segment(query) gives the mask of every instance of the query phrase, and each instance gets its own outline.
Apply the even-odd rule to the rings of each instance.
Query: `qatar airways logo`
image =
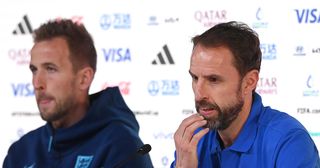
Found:
[[[227,11],[225,10],[209,10],[203,11],[197,10],[199,11],[195,11],[194,15],[194,19],[203,25],[203,27],[211,27],[217,24],[222,23],[227,21]]]
[[[130,86],[131,82],[125,81],[121,81],[121,82],[114,84],[109,83],[105,82],[102,87],[102,89],[104,89],[108,87],[111,87],[118,86],[120,91],[122,95],[129,95],[130,93]]]
[[[30,49],[22,48],[18,48],[20,49],[9,49],[8,54],[9,59],[13,61],[18,65],[28,65],[30,62],[30,57],[31,59],[30,53]]]
[[[276,95],[277,93],[277,78],[275,77],[263,77],[259,78],[259,80],[257,84],[256,92],[262,95],[265,94],[272,95]]]

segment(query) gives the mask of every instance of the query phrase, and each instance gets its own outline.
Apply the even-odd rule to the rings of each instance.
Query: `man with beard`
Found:
[[[70,20],[66,19],[50,21],[40,26],[34,33],[34,45],[31,50],[31,54],[30,69],[32,73],[32,81],[35,91],[35,95],[40,114],[43,120],[48,121],[45,125],[28,133],[12,144],[4,161],[3,168],[21,168],[25,167],[34,168],[96,168],[130,167],[149,168],[153,167],[149,154],[139,155],[146,151],[138,150],[143,146],[143,142],[139,137],[139,125],[132,111],[128,108],[121,95],[117,87],[109,88],[91,95],[88,93],[96,71],[97,55],[92,37],[86,29],[83,24],[74,23]],[[146,148],[141,148],[144,150],[151,150]]]
[[[287,114],[263,105],[261,98],[255,91],[259,77],[261,58],[260,42],[257,34],[244,23],[232,21],[230,22],[218,24],[200,35],[193,38],[193,49],[191,59],[189,72],[192,78],[192,86],[195,98],[196,109],[198,113],[184,119],[178,128],[174,135],[174,139],[176,148],[175,155],[175,160],[170,167],[183,168],[194,168],[198,167],[205,168],[275,168],[273,167],[294,168],[300,167],[307,168],[320,167],[318,151],[313,141],[305,128],[295,119]]]

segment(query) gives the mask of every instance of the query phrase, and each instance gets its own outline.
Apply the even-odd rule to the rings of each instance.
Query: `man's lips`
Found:
[[[39,102],[39,104],[47,104],[52,100],[50,99],[41,99],[37,102]]]
[[[46,105],[50,103],[53,99],[49,97],[45,96],[41,96],[43,97],[38,98],[38,104],[41,105]]]
[[[216,110],[215,110],[212,108],[200,108],[199,111],[200,114],[204,116],[209,116],[213,114]]]

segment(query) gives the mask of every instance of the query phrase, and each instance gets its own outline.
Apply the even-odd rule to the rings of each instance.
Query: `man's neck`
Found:
[[[88,98],[87,100],[83,102],[71,109],[69,110],[72,110],[67,113],[69,114],[67,114],[60,119],[52,122],[52,125],[55,129],[60,128],[67,128],[75,124],[84,118],[88,110],[90,103]]]
[[[232,145],[238,136],[245,123],[249,116],[251,108],[252,102],[252,98],[249,100],[245,101],[245,103],[242,110],[239,114],[237,118],[233,121],[229,127],[224,130],[220,131],[218,129],[218,133],[223,143],[223,147],[226,148]]]

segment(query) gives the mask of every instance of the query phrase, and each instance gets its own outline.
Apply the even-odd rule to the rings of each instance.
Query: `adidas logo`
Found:
[[[174,61],[167,46],[168,45],[164,45],[163,47],[163,51],[164,51],[165,56],[164,58],[162,54],[160,51],[157,55],[157,59],[153,60],[152,63],[153,65],[162,64],[174,64]]]
[[[31,26],[30,22],[26,14],[25,16],[24,14],[23,19],[20,23],[19,22],[16,28],[12,33],[15,35],[21,34],[25,35],[26,34],[30,34],[34,31],[33,30]]]

